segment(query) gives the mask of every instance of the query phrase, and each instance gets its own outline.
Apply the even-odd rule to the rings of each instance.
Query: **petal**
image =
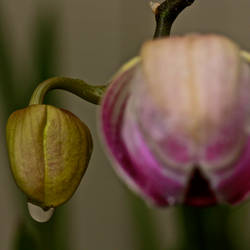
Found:
[[[213,189],[215,190],[217,196],[220,201],[232,204],[236,204],[245,199],[249,197],[250,185],[250,136],[246,145],[240,157],[237,162],[233,163],[230,169],[232,171],[224,172],[218,172],[210,176],[210,180],[214,183]]]
[[[133,78],[136,67],[135,66],[117,76],[108,89],[102,103],[101,110],[101,126],[103,134],[103,138],[109,153],[114,161],[114,166],[117,171],[127,183],[133,189],[147,200],[159,206],[163,206],[177,202],[181,202],[184,192],[184,188],[186,184],[186,180],[181,176],[176,175],[170,176],[164,171],[168,168],[162,166],[157,160],[145,141],[136,121],[127,117],[129,114],[128,107],[131,100],[131,90],[136,82]]]
[[[157,169],[163,174],[180,185],[178,189],[173,190],[174,185],[166,186],[166,190],[162,189],[173,203],[185,203],[189,205],[202,206],[206,206],[216,204],[217,200],[208,182],[197,167],[194,148],[192,142],[186,138],[178,134],[178,130],[173,129],[169,124],[171,117],[165,118],[160,109],[156,110],[151,98],[150,93],[146,92],[144,86],[144,81],[139,64],[133,80],[137,83],[133,85],[133,91],[130,95],[126,108],[124,116],[123,137],[129,152],[133,155],[135,164],[143,166],[141,173],[147,171],[149,172],[147,179],[151,178],[150,174],[155,173]],[[162,180],[158,177],[155,182]]]
[[[248,122],[248,117],[250,114],[250,82],[242,79],[246,67],[249,68],[241,58],[239,49],[233,42],[226,38],[215,35],[190,35],[185,37],[176,37],[169,39],[162,39],[155,42],[149,42],[144,45],[142,51],[142,69],[145,80],[145,92],[150,94],[154,103],[155,109],[162,116],[161,120],[164,124],[162,127],[165,135],[172,133],[175,137],[175,141],[181,141],[181,145],[186,145],[189,150],[189,156],[193,158],[194,165],[201,165],[203,172],[210,171],[215,168],[223,168],[229,166],[232,161],[237,158],[244,145],[245,139],[245,127]],[[179,139],[175,136],[179,133]]]
[[[102,103],[101,112],[102,127],[104,140],[111,156],[114,160],[116,169],[126,182],[142,196],[160,206],[184,202],[191,205],[214,205],[217,201],[235,203],[246,197],[249,191],[248,172],[249,172],[248,157],[250,105],[250,67],[242,60],[238,47],[232,42],[226,38],[214,35],[205,36],[191,35],[182,38],[177,37],[149,42],[142,49],[140,62],[119,72],[108,89]],[[242,182],[242,186],[237,188],[240,183],[239,178]]]
[[[248,64],[243,64],[241,78],[239,82],[241,86],[240,104],[238,108],[238,112],[242,112],[245,116],[243,120],[239,118],[235,125],[231,122],[231,127],[237,128],[240,123],[242,129],[240,130],[243,135],[244,145],[236,155],[232,152],[230,156],[231,158],[230,165],[227,166],[227,168],[211,170],[206,173],[216,193],[218,198],[221,202],[225,202],[233,204],[237,203],[249,197],[250,185],[250,150],[249,121],[250,113],[249,111],[250,107],[249,103],[250,99],[250,68]],[[234,132],[232,130],[225,134],[229,140],[225,140],[226,136],[224,136],[224,140],[218,141],[218,145],[216,142],[211,148],[207,148],[207,160],[212,162],[215,154],[215,158],[222,152],[227,151],[228,147],[227,142],[231,143],[229,138],[233,138]]]

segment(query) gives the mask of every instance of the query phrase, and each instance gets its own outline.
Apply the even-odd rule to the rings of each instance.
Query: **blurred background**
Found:
[[[26,208],[25,199],[15,185],[9,169],[5,145],[5,125],[8,115],[16,109],[25,107],[35,86],[44,79],[57,75],[83,79],[94,84],[104,84],[116,72],[122,63],[138,54],[141,44],[153,36],[155,22],[147,0],[114,0],[104,1],[82,0],[0,0],[0,89],[1,141],[0,148],[1,156],[0,179],[0,250],[100,250],[167,250],[230,249],[245,250],[250,249],[250,203],[245,203],[234,208],[220,207],[201,209],[182,207],[162,209],[149,208],[129,191],[117,177],[104,153],[98,137],[97,125],[98,107],[83,101],[77,97],[62,91],[56,91],[48,95],[47,102],[68,109],[79,117],[90,127],[94,140],[94,152],[87,172],[79,188],[71,200],[65,205],[57,209],[50,222],[43,224],[36,223],[29,218]],[[227,35],[245,49],[250,51],[250,0],[223,0],[217,1],[197,0],[194,4],[183,12],[174,24],[173,34],[183,34],[191,32],[214,32]]]

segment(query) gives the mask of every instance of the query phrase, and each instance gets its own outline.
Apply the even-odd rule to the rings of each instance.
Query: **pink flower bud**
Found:
[[[241,57],[240,49],[231,41],[224,37],[216,35],[188,35],[184,37],[166,38],[148,42],[143,46],[140,59],[134,60],[117,74],[103,99],[101,110],[101,117],[103,136],[106,145],[111,156],[114,160],[115,169],[135,191],[158,206],[177,204],[201,205],[205,206],[220,203],[226,203],[235,204],[248,197],[250,189],[250,83],[250,68],[246,61]]]

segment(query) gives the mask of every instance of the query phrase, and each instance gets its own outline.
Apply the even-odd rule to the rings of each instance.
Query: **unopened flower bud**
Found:
[[[65,110],[56,108],[49,105],[31,105],[26,108],[14,112],[9,118],[7,125],[7,140],[10,163],[12,172],[16,182],[19,187],[26,195],[29,201],[46,209],[58,206],[70,199],[78,186],[87,167],[92,151],[92,140],[90,132],[86,125],[79,120],[75,115]]]
[[[240,50],[236,44],[224,37],[216,35],[188,35],[184,37],[171,37],[148,42],[142,48],[140,60],[119,72],[108,89],[102,103],[101,117],[103,137],[116,169],[129,185],[145,198],[160,206],[182,203],[193,205],[209,205],[219,203],[226,203],[235,204],[248,197],[250,190],[250,67],[241,55]]]

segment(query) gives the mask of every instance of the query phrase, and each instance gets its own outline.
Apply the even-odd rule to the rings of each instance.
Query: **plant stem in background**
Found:
[[[5,118],[6,118],[11,111],[13,111],[16,103],[16,100],[14,91],[13,72],[14,74],[12,67],[11,55],[10,51],[11,49],[9,44],[8,41],[9,40],[8,33],[9,30],[7,25],[4,20],[4,15],[2,5],[3,5],[0,1],[0,83],[1,97],[5,104],[3,109]]]
[[[33,57],[34,57],[33,61],[35,66],[33,69],[35,73],[29,72],[33,79],[30,79],[32,88],[27,88],[26,102],[28,102],[27,97],[31,96],[31,93],[39,82],[44,81],[44,80],[57,74],[57,66],[60,59],[58,48],[58,31],[58,26],[60,18],[59,14],[59,5],[55,10],[50,8],[49,12],[40,5],[38,5],[36,19],[34,23],[34,28]],[[34,231],[38,232],[41,242],[41,248],[48,250],[68,250],[70,245],[68,241],[68,237],[69,233],[68,228],[68,214],[65,206],[58,208],[52,219],[47,223],[41,224],[36,222],[31,219],[27,211],[26,204],[24,213],[26,218],[26,222],[30,224]],[[59,102],[55,95],[53,95],[45,101],[50,103]]]
[[[22,75],[17,75],[17,74],[12,63],[9,45],[6,35],[8,33],[7,24],[4,22],[2,12],[0,18],[0,89],[2,101],[5,103],[4,108],[4,121],[6,121],[8,116],[16,109],[24,107],[28,102],[28,98],[38,82],[43,80],[56,74],[54,64],[56,56],[57,40],[57,31],[58,15],[55,13],[48,16],[38,7],[39,13],[37,13],[38,19],[34,22],[34,33],[35,37],[33,66],[32,70],[27,72],[21,71]],[[50,222],[42,225],[33,221],[28,214],[25,199],[20,199],[20,203],[22,206],[22,219],[18,226],[13,243],[13,249],[18,250],[68,250],[67,213],[64,207],[58,208],[56,214]],[[20,86],[25,87],[24,91],[19,91]],[[1,12],[4,8],[0,8]],[[23,65],[19,65],[20,69]],[[18,78],[18,82],[14,81]],[[13,78],[13,75],[18,77]]]
[[[185,233],[183,233],[183,250],[187,250],[190,249],[194,250],[203,249],[203,250],[207,249],[206,246],[206,241],[204,237],[204,229],[202,223],[202,217],[201,208],[187,207],[184,206],[180,208],[180,219],[182,224],[182,228],[183,228]]]
[[[181,250],[219,250],[224,249],[231,250],[233,249],[230,238],[227,233],[228,229],[228,218],[230,211],[230,207],[226,206],[218,206],[203,208],[183,206],[183,207],[178,208],[179,212],[179,222],[182,228],[182,233],[183,239],[181,247]]]
[[[42,244],[41,239],[39,236],[38,232],[34,230],[34,229],[31,225],[26,222],[20,222],[18,225],[16,232],[16,234],[14,240],[14,249],[21,250],[43,250],[42,248]]]
[[[172,25],[177,17],[184,9],[192,4],[195,0],[166,0],[156,8],[155,12],[156,26],[154,37],[155,38],[167,36],[171,35],[170,34],[170,33]]]
[[[139,250],[156,250],[160,249],[160,245],[159,241],[157,237],[157,232],[155,229],[155,223],[152,210],[138,197],[130,192],[129,195],[129,203],[131,210],[132,220],[134,224],[135,233],[136,237],[136,244],[137,242],[136,249]]]

